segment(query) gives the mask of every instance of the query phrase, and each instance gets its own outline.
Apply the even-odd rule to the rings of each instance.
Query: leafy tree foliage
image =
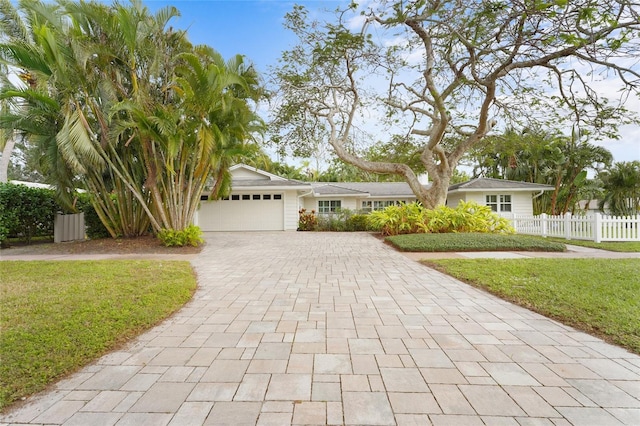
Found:
[[[453,172],[468,150],[481,144],[497,124],[503,126],[567,128],[575,125],[580,134],[595,137],[615,137],[618,125],[633,119],[621,104],[627,95],[639,93],[640,73],[634,66],[638,52],[640,21],[637,4],[627,0],[598,1],[594,0],[523,0],[505,1],[412,0],[375,2],[361,8],[354,4],[346,10],[339,10],[331,22],[312,21],[303,7],[297,6],[287,16],[286,26],[297,35],[299,42],[294,48],[284,53],[274,73],[280,96],[273,125],[274,142],[303,155],[320,140],[328,142],[340,159],[370,172],[398,175],[407,181],[420,201],[429,208],[444,203]],[[367,133],[398,134],[398,128],[407,137],[417,137],[419,163],[429,174],[433,186],[424,188],[417,179],[419,172],[406,158],[365,158],[356,148],[366,140],[378,140]],[[603,76],[616,77],[622,88],[619,100],[614,102],[600,96],[593,88],[593,83]]]
[[[168,24],[179,12],[170,6],[152,14],[137,0],[126,6],[117,2],[112,5],[95,2],[71,2],[43,3],[37,0],[24,0],[17,9],[0,8],[4,42],[0,47],[0,54],[6,64],[20,71],[21,84],[4,84],[0,98],[12,101],[11,112],[0,121],[1,127],[20,129],[45,157],[44,166],[51,170],[58,188],[71,188],[77,178],[92,195],[95,209],[111,235],[135,236],[146,233],[150,226],[157,232],[163,229],[182,230],[190,225],[205,187],[214,180],[213,193],[220,194],[228,180],[228,166],[251,150],[251,134],[263,127],[252,107],[261,94],[256,71],[239,56],[226,61],[208,46],[191,46],[184,32],[174,31]],[[17,16],[19,29],[6,24]]]
[[[528,130],[521,133],[511,129],[500,135],[487,137],[484,143],[468,153],[469,161],[474,164],[474,176],[479,176],[553,185],[554,190],[546,193],[534,200],[534,211],[538,213],[563,214],[574,209],[578,201],[583,198],[591,199],[594,195],[593,182],[586,178],[588,171],[598,172],[610,166],[612,161],[612,154],[605,148],[591,144],[585,140],[577,141],[575,137],[568,137],[557,134],[552,134],[538,130]]]
[[[606,205],[611,214],[618,216],[631,216],[640,214],[640,161],[633,161],[631,162],[621,162],[615,163],[613,167],[608,170],[602,172],[599,176],[603,183],[604,195],[600,202],[599,208],[603,211]]]

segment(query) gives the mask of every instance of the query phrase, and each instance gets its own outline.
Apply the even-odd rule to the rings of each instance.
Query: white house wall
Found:
[[[518,214],[533,215],[532,192],[519,192],[497,191],[492,191],[490,192],[470,192],[466,193],[465,200],[475,202],[481,205],[486,205],[486,195],[511,195],[512,213]],[[459,203],[457,202],[454,204],[447,203],[450,207],[454,207]]]
[[[448,194],[447,197],[446,205],[452,208],[454,208],[458,205],[460,201],[466,201],[465,198],[465,194],[461,193],[456,193],[452,194]]]
[[[294,190],[289,191],[284,191],[284,231],[293,230],[297,230],[298,226],[299,215],[298,196],[298,192]]]
[[[251,170],[244,168],[237,168],[231,172],[232,176],[233,176],[233,180],[268,180],[269,177]]]

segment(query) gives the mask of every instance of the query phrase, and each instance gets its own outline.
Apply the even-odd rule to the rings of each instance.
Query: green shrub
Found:
[[[8,237],[16,237],[29,244],[32,238],[38,236],[53,236],[54,217],[57,211],[61,209],[55,199],[55,192],[48,189],[28,187],[24,185],[16,185],[9,183],[0,183],[0,244],[5,245]]]
[[[374,211],[370,213],[368,222],[373,230],[378,231],[385,235],[412,234],[414,233],[425,232],[425,227],[426,209],[420,204],[416,202],[412,203],[395,205],[390,206],[382,210]]]
[[[89,194],[84,193],[79,195],[78,198],[77,208],[84,213],[85,224],[86,228],[86,234],[88,238],[93,239],[107,238],[112,236],[102,222],[91,202]]]
[[[515,233],[507,219],[501,217],[488,207],[471,202],[461,202],[454,208],[439,206],[433,210],[426,209],[420,204],[416,202],[408,204],[394,205],[379,211],[375,211],[370,214],[369,223],[373,229],[385,235],[413,234],[418,233],[452,233],[456,232],[495,233]]]
[[[473,202],[467,202],[461,201],[454,209],[447,206],[439,206],[432,210],[427,210],[425,224],[425,232],[430,233],[467,233],[471,232],[478,233],[505,233],[509,234],[515,232],[507,219],[503,218],[494,212],[487,206],[483,206]]]
[[[561,252],[566,250],[564,244],[546,240],[538,237],[523,235],[479,233],[441,233],[435,234],[423,233],[419,234],[388,236],[385,240],[401,251],[414,252],[448,252],[471,251],[536,251]]]
[[[346,220],[343,214],[341,214],[338,212],[322,215],[318,219],[318,225],[317,230],[322,231],[341,232],[346,230]]]
[[[191,225],[182,230],[163,229],[158,233],[158,237],[163,245],[167,247],[177,246],[182,247],[188,245],[197,246],[205,241],[201,238],[202,232],[198,226]]]
[[[346,231],[365,231],[369,230],[369,226],[368,215],[364,214],[353,214],[346,219]]]
[[[298,231],[316,231],[318,224],[318,219],[316,215],[314,210],[308,212],[303,208],[299,210],[299,220]]]

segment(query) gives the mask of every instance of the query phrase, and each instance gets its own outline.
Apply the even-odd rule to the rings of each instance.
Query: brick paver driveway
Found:
[[[597,425],[640,424],[640,357],[496,298],[413,262],[367,234],[305,233],[222,233],[207,235],[207,246],[194,262],[200,286],[192,302],[166,322],[140,337],[128,347],[102,358],[19,409],[0,417],[0,422],[15,422],[74,425],[323,424],[379,425],[407,424],[434,425]]]

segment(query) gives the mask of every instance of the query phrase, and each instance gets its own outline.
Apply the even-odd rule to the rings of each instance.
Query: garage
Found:
[[[220,200],[208,202],[203,201],[199,211],[199,226],[204,232],[213,231],[267,231],[284,230],[284,195],[280,192],[254,192],[250,193],[232,193],[230,197]]]

